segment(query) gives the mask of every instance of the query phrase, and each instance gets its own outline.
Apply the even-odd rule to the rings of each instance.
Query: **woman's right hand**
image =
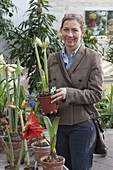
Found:
[[[60,88],[56,90],[56,94],[52,95],[51,98],[52,99],[51,103],[57,102],[59,100],[64,100],[66,97],[67,92],[66,88]]]

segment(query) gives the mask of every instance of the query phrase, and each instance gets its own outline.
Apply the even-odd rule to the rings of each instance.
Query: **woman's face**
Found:
[[[75,50],[79,44],[82,36],[83,34],[81,30],[81,25],[75,20],[68,20],[66,21],[65,21],[61,30],[62,37],[65,45],[67,48],[71,48],[71,49]]]

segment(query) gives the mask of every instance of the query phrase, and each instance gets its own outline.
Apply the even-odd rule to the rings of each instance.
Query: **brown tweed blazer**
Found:
[[[58,109],[58,115],[60,118],[60,124],[63,125],[71,125],[88,120],[90,117],[88,113],[87,114],[87,110],[89,110],[90,113],[94,113],[97,118],[99,115],[97,111],[94,106],[94,104],[100,101],[102,93],[103,76],[102,65],[102,58],[101,54],[91,49],[87,48],[82,44],[77,53],[75,57],[71,66],[68,71],[66,69],[62,57],[60,57],[61,62],[63,67],[65,71],[65,74],[68,80],[72,83],[72,87],[69,87],[62,74],[57,60],[55,54],[51,54],[48,59],[49,78],[51,82],[52,81],[55,80],[56,82],[56,88],[65,87],[67,88],[67,92],[66,99],[65,101],[60,100],[58,103],[59,108]],[[85,107],[89,108],[87,109],[86,111]]]

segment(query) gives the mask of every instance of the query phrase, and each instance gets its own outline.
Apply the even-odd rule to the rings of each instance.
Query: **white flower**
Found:
[[[0,64],[4,65],[3,64],[5,65],[6,63],[4,59],[3,54],[1,54],[0,57]]]
[[[53,94],[56,92],[56,86],[54,86],[50,89],[50,93]]]
[[[42,44],[41,40],[37,37],[36,38],[36,44],[38,44],[42,49]]]

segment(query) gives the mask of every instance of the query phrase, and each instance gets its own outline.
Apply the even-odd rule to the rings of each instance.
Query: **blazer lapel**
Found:
[[[62,68],[65,75],[62,76],[65,76],[65,78],[68,83],[68,85],[72,86],[72,83],[69,74],[68,74],[68,71],[66,70],[65,64],[62,57],[61,52],[59,52],[59,59],[62,66]],[[58,56],[57,57],[58,57]],[[62,72],[62,71],[61,71]],[[62,74],[63,74],[63,73]]]
[[[82,44],[78,51],[76,55],[73,60],[72,64],[68,71],[68,74],[71,75],[71,74],[79,64],[85,55],[86,52],[85,51],[86,47],[83,45]]]

